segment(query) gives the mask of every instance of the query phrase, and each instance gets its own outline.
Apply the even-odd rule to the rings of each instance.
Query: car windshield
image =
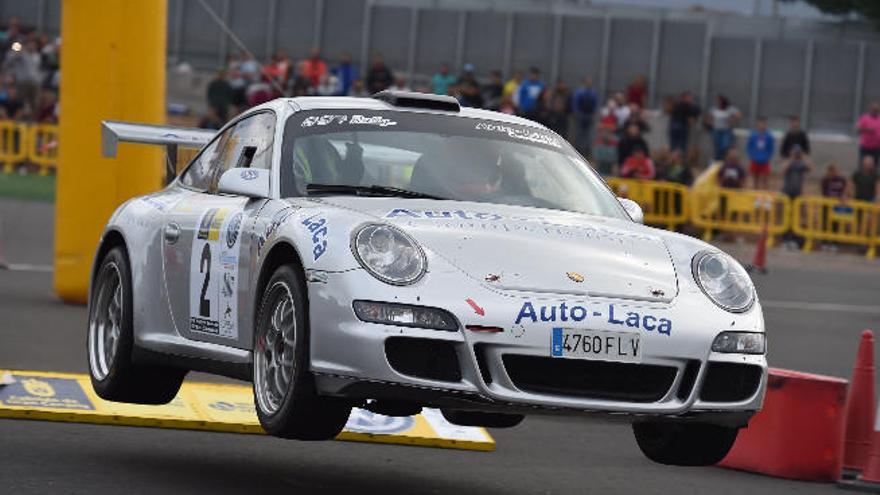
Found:
[[[562,138],[545,129],[490,120],[404,111],[334,111],[298,112],[288,120],[282,149],[281,190],[284,197],[345,194],[423,197],[547,208],[620,218],[627,218],[618,202],[593,170]]]

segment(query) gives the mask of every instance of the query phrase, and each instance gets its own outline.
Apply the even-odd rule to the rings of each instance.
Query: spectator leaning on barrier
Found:
[[[848,183],[845,177],[840,174],[836,163],[831,162],[827,167],[826,172],[821,181],[821,193],[823,197],[832,198],[843,200],[848,196]]]
[[[770,171],[770,162],[774,153],[775,144],[773,135],[767,130],[767,117],[759,116],[756,122],[756,129],[751,132],[747,142],[747,153],[750,160],[750,172],[753,178],[754,188],[759,189],[767,189]]]
[[[868,111],[860,117],[856,125],[856,129],[859,135],[859,155],[860,159],[866,155],[872,155],[876,164],[880,159],[880,103],[872,102],[869,107]]]
[[[692,127],[699,117],[701,110],[694,102],[693,93],[686,91],[680,95],[679,100],[674,103],[671,110],[669,118],[669,147],[673,150],[687,151],[688,139]]]
[[[450,87],[455,83],[456,77],[450,73],[448,65],[444,63],[439,66],[438,72],[433,75],[431,81],[431,89],[434,94],[441,95],[448,95],[450,91]]]
[[[861,201],[874,202],[877,196],[878,178],[875,159],[870,155],[864,155],[861,160],[861,167],[853,173],[852,178],[854,189],[854,199]]]
[[[693,173],[689,166],[685,163],[682,150],[674,149],[669,152],[668,164],[663,178],[667,181],[684,185],[689,187],[693,182],[694,178]]]
[[[716,105],[712,108],[707,116],[707,125],[712,131],[712,138],[714,150],[714,159],[719,160],[723,159],[727,156],[727,152],[733,144],[733,128],[741,117],[741,114],[737,108],[732,105],[727,97],[723,95],[717,95],[716,100]]]
[[[780,154],[782,158],[788,158],[790,153],[794,146],[799,146],[804,154],[810,155],[810,143],[808,135],[801,128],[801,124],[800,117],[792,115],[789,119],[789,128],[784,136],[780,149]]]
[[[739,189],[743,187],[747,177],[747,173],[740,163],[738,151],[734,148],[729,148],[726,154],[723,162],[717,173],[717,180],[720,187],[730,189]]]
[[[582,84],[576,89],[572,97],[571,107],[575,117],[576,129],[575,148],[583,155],[587,155],[591,152],[592,132],[593,121],[598,104],[598,99],[594,89],[592,77],[586,76],[583,80]]]
[[[618,159],[620,163],[624,163],[636,150],[642,150],[646,156],[650,151],[648,144],[641,134],[641,130],[637,124],[633,123],[627,127],[625,134],[619,141],[618,146]]]
[[[366,77],[366,89],[371,94],[379,92],[388,88],[393,82],[393,75],[391,71],[385,64],[384,59],[379,53],[373,56],[372,63]]]
[[[813,170],[812,164],[804,154],[799,146],[794,146],[791,151],[789,158],[784,161],[782,170],[783,174],[783,185],[782,192],[787,195],[790,199],[794,200],[802,194],[804,177]]]
[[[536,115],[541,94],[545,87],[544,83],[540,79],[540,70],[533,66],[529,71],[529,75],[528,79],[522,82],[519,87],[519,109],[521,114],[526,117],[534,120]]]
[[[623,163],[621,169],[621,176],[625,178],[633,178],[647,180],[652,180],[655,178],[656,170],[654,163],[647,155],[644,149],[640,148],[636,148],[628,158]]]

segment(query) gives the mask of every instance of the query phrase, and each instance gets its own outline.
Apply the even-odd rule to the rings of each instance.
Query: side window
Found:
[[[219,145],[217,164],[217,171],[213,178],[209,191],[215,193],[221,175],[231,168],[255,168],[270,169],[272,161],[272,150],[274,141],[275,117],[271,112],[263,112],[246,118],[238,122],[229,132],[229,138]]]
[[[183,173],[180,180],[182,184],[190,188],[203,192],[207,191],[210,185],[216,169],[216,159],[217,151],[221,142],[227,139],[229,132],[227,131],[224,136],[221,136],[208,145],[188,167]]]

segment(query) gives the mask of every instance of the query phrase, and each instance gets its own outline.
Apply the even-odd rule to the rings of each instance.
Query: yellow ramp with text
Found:
[[[255,415],[251,387],[230,384],[184,383],[177,397],[170,404],[159,406],[132,405],[105,401],[96,396],[87,375],[28,371],[0,371],[0,417],[72,422],[260,434],[264,433]],[[445,420],[438,410],[426,409],[419,415],[408,417],[389,417],[354,408],[346,427],[336,440],[398,444],[485,451],[494,451],[495,442],[485,429],[453,425]]]

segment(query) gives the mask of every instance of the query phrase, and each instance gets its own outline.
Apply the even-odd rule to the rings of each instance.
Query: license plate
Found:
[[[643,351],[639,333],[561,328],[553,328],[552,334],[551,351],[551,357],[626,362],[641,362]]]

